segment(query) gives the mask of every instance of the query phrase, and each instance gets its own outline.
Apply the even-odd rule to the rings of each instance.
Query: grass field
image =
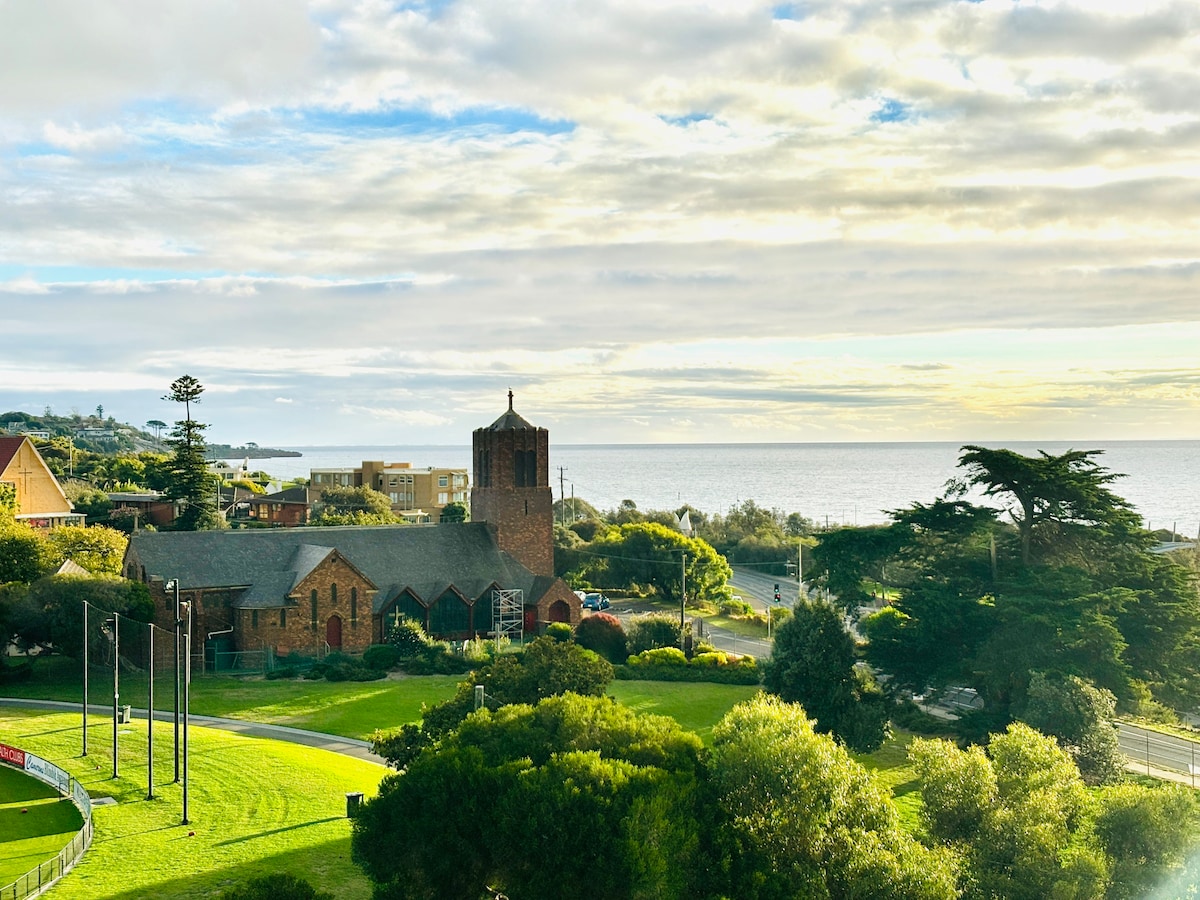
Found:
[[[294,873],[341,898],[368,898],[369,884],[349,859],[349,823],[345,816],[345,793],[355,790],[371,796],[387,769],[320,750],[193,727],[190,733],[190,827],[180,825],[181,787],[170,783],[173,767],[169,724],[156,728],[156,800],[146,800],[145,726],[122,729],[120,779],[111,779],[111,722],[90,729],[90,757],[79,757],[79,716],[0,709],[0,740],[35,752],[76,776],[94,797],[113,797],[118,803],[95,809],[95,836],[91,849],[54,890],[55,899],[211,898],[227,887],[252,876],[281,871]]]
[[[0,765],[0,876],[0,887],[10,883],[42,863],[52,858],[67,845],[83,825],[82,817],[72,802],[61,797],[56,790],[36,779],[6,765]]]

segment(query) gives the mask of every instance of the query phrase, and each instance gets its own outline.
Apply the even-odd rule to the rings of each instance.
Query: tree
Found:
[[[199,403],[204,387],[192,376],[184,375],[171,383],[169,392],[162,399],[185,404],[185,418],[176,422],[166,443],[173,449],[170,465],[170,480],[166,490],[168,498],[179,501],[181,508],[174,524],[177,529],[186,531],[214,529],[224,527],[224,520],[216,506],[214,481],[208,470],[205,455],[204,432],[208,426],[192,419],[189,407],[194,403]]]
[[[1049,677],[1042,672],[1034,672],[1029,685],[1027,702],[1022,719],[1029,725],[1045,734],[1055,737],[1076,763],[1086,783],[1098,784],[1114,780],[1123,770],[1125,758],[1120,748],[1116,729],[1114,724],[1116,701],[1111,692],[1099,688],[1076,676]]]
[[[575,641],[580,646],[596,652],[611,663],[623,664],[628,656],[626,634],[619,620],[613,615],[600,612],[583,619],[575,629]]]
[[[544,635],[534,640],[519,654],[505,654],[468,675],[467,679],[459,683],[454,697],[423,710],[421,728],[409,724],[397,730],[379,731],[372,735],[372,750],[398,769],[406,768],[426,746],[434,746],[461,723],[474,708],[476,684],[484,687],[486,702],[491,709],[510,704],[532,704],[548,697],[570,692],[590,696],[601,696],[614,677],[613,667],[594,652],[571,642],[560,642]],[[419,652],[426,640],[418,624],[403,620],[391,634],[397,646]]]
[[[50,561],[56,567],[68,559],[94,574],[119,575],[128,540],[125,535],[115,529],[102,526],[64,526],[51,531],[47,536],[52,555]]]
[[[146,427],[154,429],[155,441],[158,442],[161,440],[161,430],[167,426],[166,422],[156,419],[151,419],[146,422]]]
[[[392,511],[390,499],[386,495],[368,486],[350,487],[333,487],[323,493],[314,518],[311,523],[315,526],[396,524],[401,521]]]
[[[1102,849],[1090,840],[1091,826],[1089,797],[1071,757],[1050,737],[1045,736],[1018,722],[990,740],[986,757],[976,748],[963,751],[947,741],[914,740],[909,751],[921,783],[923,821],[931,837],[944,846],[963,848],[966,867],[962,879],[963,895],[970,900],[999,897],[1009,900],[1041,900],[1048,897],[1101,898],[1107,883],[1108,861]]]
[[[83,602],[87,601],[93,609],[92,617],[95,622],[95,610],[118,613],[141,622],[153,620],[153,604],[146,586],[140,582],[134,582],[115,576],[98,576],[52,575],[32,582],[22,599],[24,613],[18,617],[17,635],[19,643],[27,649],[35,647],[73,657],[79,656],[82,649]]]
[[[71,502],[74,510],[84,515],[87,520],[101,520],[107,518],[112,507],[112,502],[107,493],[84,481],[73,479],[67,481],[62,484],[63,491]]]
[[[680,625],[677,617],[663,614],[648,614],[632,617],[627,635],[627,650],[629,655],[638,654],[645,650],[680,646]]]
[[[820,732],[832,734],[856,751],[869,752],[879,747],[887,736],[888,708],[884,697],[868,674],[855,666],[854,642],[837,611],[829,604],[819,601],[801,601],[796,604],[793,615],[776,630],[771,658],[764,664],[764,688],[786,701],[802,704]]]
[[[8,523],[0,522],[0,584],[11,582],[29,583],[43,575],[50,566],[50,548],[44,537],[26,524],[13,521]]]
[[[596,568],[588,572],[591,583],[626,588],[635,586],[650,587],[666,600],[679,602],[685,565],[688,596],[696,599],[717,601],[728,598],[727,581],[733,575],[729,565],[707,542],[689,537],[660,523],[638,523],[623,525],[598,535],[590,548]]]
[[[1010,450],[965,445],[958,464],[966,470],[965,484],[983,487],[986,497],[1009,497],[1012,502],[1005,508],[1020,532],[1022,564],[1031,565],[1036,552],[1044,554],[1053,548],[1062,553],[1061,545],[1068,536],[1086,537],[1089,542],[1101,538],[1116,538],[1126,542],[1134,539],[1140,527],[1140,519],[1128,503],[1105,486],[1121,476],[1110,472],[1094,461],[1103,451],[1069,451],[1057,456],[1041,451],[1039,457],[1027,457]]]
[[[951,854],[945,850],[928,850],[906,834],[888,793],[831,738],[817,733],[801,707],[762,695],[731,710],[714,729],[709,771],[719,804],[729,817],[728,832],[734,847],[730,895],[743,898],[830,897],[949,898],[956,896]]]
[[[439,745],[426,748],[404,773],[385,777],[378,796],[364,804],[353,823],[352,856],[376,884],[376,896],[395,898],[478,897],[486,885],[525,898],[666,898],[706,896],[703,877],[707,870],[699,829],[708,818],[699,781],[701,743],[666,717],[640,716],[609,698],[568,695],[541,701],[537,706],[519,705],[475,712]]]
[[[1170,884],[1163,884],[1180,872],[1200,840],[1200,807],[1192,791],[1179,785],[1149,787],[1136,784],[1121,784],[1104,789],[1099,796],[1101,807],[1096,820],[1095,829],[1100,841],[1112,860],[1112,888],[1108,896],[1119,899],[1150,897],[1185,896],[1191,892],[1187,883],[1176,884],[1177,890],[1172,892]],[[1191,877],[1186,880],[1194,885],[1195,863],[1193,859]]]
[[[459,523],[469,521],[469,512],[468,507],[464,503],[456,501],[448,504],[442,509],[440,517],[440,522],[447,523]]]

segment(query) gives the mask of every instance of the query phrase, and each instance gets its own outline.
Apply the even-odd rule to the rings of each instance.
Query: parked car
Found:
[[[609,608],[611,604],[608,598],[600,592],[586,593],[582,601],[582,609],[599,611]]]

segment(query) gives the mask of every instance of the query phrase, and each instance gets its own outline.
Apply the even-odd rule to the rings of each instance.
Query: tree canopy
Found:
[[[764,687],[785,701],[801,703],[818,731],[835,736],[852,749],[861,752],[872,752],[882,744],[888,733],[888,704],[869,673],[856,667],[854,641],[844,625],[840,613],[824,601],[798,601],[792,614],[776,631],[771,657],[764,665]]]
[[[1023,709],[1034,672],[1053,678],[1077,677],[1113,694],[1122,709],[1133,709],[1150,697],[1182,709],[1200,701],[1200,592],[1182,567],[1149,551],[1150,537],[1137,527],[1137,514],[1107,487],[1117,477],[1096,463],[1097,450],[1027,457],[1008,451],[966,446],[959,461],[966,474],[950,486],[954,495],[891,512],[888,526],[839,530],[823,536],[814,553],[814,571],[852,612],[869,601],[865,585],[885,584],[891,605],[863,620],[867,659],[899,684],[918,689],[955,684],[976,688],[989,710],[985,727],[1000,727]],[[1004,505],[1001,509],[973,504],[959,494],[973,484]]]

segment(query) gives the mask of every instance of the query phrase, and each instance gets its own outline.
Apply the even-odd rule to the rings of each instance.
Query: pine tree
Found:
[[[192,419],[189,407],[194,403],[198,403],[205,387],[192,376],[184,375],[171,383],[169,392],[162,399],[185,404],[185,419],[177,421],[165,443],[172,448],[173,453],[170,463],[170,482],[166,491],[167,497],[180,502],[180,510],[174,523],[178,530],[208,530],[222,527],[224,521],[217,510],[213,481],[207,469],[204,434],[208,426]]]

